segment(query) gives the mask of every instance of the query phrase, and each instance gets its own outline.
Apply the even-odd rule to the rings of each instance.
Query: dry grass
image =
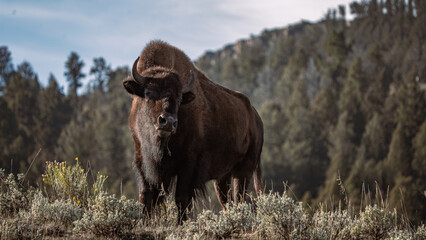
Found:
[[[192,218],[180,226],[176,225],[177,211],[172,199],[169,196],[164,204],[157,207],[149,218],[143,213],[143,205],[133,199],[119,198],[102,191],[106,177],[100,175],[94,185],[90,186],[87,182],[87,174],[77,162],[72,166],[68,166],[64,163],[48,163],[48,168],[43,176],[46,184],[42,190],[34,188],[26,189],[19,183],[23,176],[6,175],[4,170],[0,170],[1,191],[0,196],[0,239],[28,239],[51,238],[82,239],[100,238],[129,239],[273,239],[426,239],[426,231],[425,224],[414,229],[400,221],[404,216],[386,207],[386,201],[382,198],[379,205],[372,203],[377,201],[364,201],[362,211],[356,213],[338,208],[327,210],[323,208],[306,211],[301,203],[290,198],[287,194],[271,193],[252,198],[250,203],[228,204],[227,210],[215,211],[204,204],[193,213]]]

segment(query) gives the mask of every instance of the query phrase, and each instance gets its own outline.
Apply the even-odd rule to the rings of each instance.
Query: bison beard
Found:
[[[167,192],[170,182],[172,177],[168,173],[171,167],[171,162],[168,147],[169,138],[159,138],[153,135],[143,135],[143,144],[141,144],[142,159],[150,159],[150,161],[141,161],[139,165],[136,169],[137,173],[141,178],[139,182],[141,191],[140,196],[140,201],[144,204],[148,214],[150,213],[152,206],[163,202],[163,195],[160,193],[163,191]]]
[[[165,154],[165,150],[168,140],[159,140],[161,139],[155,140],[146,138],[146,144],[142,144],[143,159],[151,159],[151,161],[143,161],[142,164],[143,171],[145,174],[145,178],[147,182],[153,185],[157,185],[161,183],[161,180],[159,174],[161,171],[161,163],[166,162],[162,160]]]
[[[247,97],[240,93],[229,90],[212,82],[192,64],[188,57],[178,49],[160,41],[155,41],[148,44],[134,64],[132,70],[132,77],[123,82],[124,89],[134,96],[129,122],[135,146],[135,168],[139,176],[140,193],[139,198],[149,213],[153,205],[163,202],[163,195],[159,194],[163,190],[167,193],[172,179],[176,178],[175,200],[178,208],[178,223],[187,218],[186,209],[190,207],[196,191],[203,190],[206,182],[213,179],[216,194],[223,208],[230,199],[229,192],[233,183],[233,201],[238,202],[243,200],[245,188],[253,177],[256,194],[263,191],[260,157],[263,141],[263,123]]]
[[[142,178],[150,185],[154,187],[159,187],[164,179],[161,174],[165,169],[162,165],[168,162],[167,157],[171,155],[169,155],[169,148],[168,146],[170,138],[160,138],[156,133],[155,128],[148,123],[144,121],[138,121],[136,131],[138,132],[135,134],[139,139],[140,145],[141,159],[145,159],[145,161],[141,161],[141,169],[139,169],[143,174]],[[141,113],[144,115],[149,115],[145,110]],[[138,131],[139,129],[143,129],[143,131]],[[145,186],[139,186],[142,187],[147,187]]]

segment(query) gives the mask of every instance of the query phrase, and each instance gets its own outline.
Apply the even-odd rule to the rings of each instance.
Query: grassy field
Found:
[[[97,238],[154,239],[352,239],[426,239],[426,225],[414,227],[404,220],[404,215],[398,213],[393,209],[388,209],[385,201],[379,205],[367,205],[360,213],[337,207],[333,208],[305,209],[301,203],[295,201],[285,193],[281,195],[276,193],[263,194],[258,197],[251,197],[249,202],[240,204],[228,204],[226,210],[217,212],[198,206],[191,214],[191,219],[180,226],[176,225],[177,211],[172,199],[168,199],[165,204],[156,208],[152,216],[148,218],[143,211],[143,205],[134,200],[109,194],[103,191],[103,185],[107,178],[98,172],[92,184],[88,183],[87,178],[90,171],[83,169],[76,158],[76,164],[69,165],[65,162],[48,162],[45,173],[41,176],[45,185],[39,188],[26,187],[22,185],[25,176],[21,173],[17,176],[5,174],[4,170],[0,170],[1,191],[0,196],[0,239],[29,239],[52,238],[82,239]]]

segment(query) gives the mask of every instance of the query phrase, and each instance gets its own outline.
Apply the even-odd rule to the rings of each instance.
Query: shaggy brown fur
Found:
[[[248,186],[253,175],[256,193],[263,191],[260,163],[260,157],[263,141],[263,124],[257,112],[251,105],[249,100],[245,95],[225,88],[212,82],[192,64],[188,57],[180,50],[161,41],[155,41],[148,44],[141,54],[138,64],[137,72],[148,79],[146,86],[138,86],[133,79],[128,79],[123,82],[124,88],[134,96],[129,122],[135,145],[135,166],[140,178],[140,200],[149,211],[153,205],[163,200],[159,194],[162,189],[167,190],[173,177],[177,177],[176,186],[175,200],[179,210],[179,223],[186,218],[185,210],[189,207],[196,190],[203,189],[206,181],[213,180],[217,196],[223,207],[229,199],[230,185],[233,180],[234,192],[233,197],[236,202],[241,201],[244,194],[244,186]],[[159,116],[166,114],[179,122],[175,133],[165,137],[157,129]],[[191,75],[190,70],[194,73],[194,81],[190,92],[182,94],[182,86],[188,83]]]

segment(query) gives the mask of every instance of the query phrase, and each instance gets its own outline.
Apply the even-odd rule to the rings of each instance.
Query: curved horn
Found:
[[[193,85],[194,81],[194,75],[192,70],[190,70],[190,81],[182,87],[182,93],[186,93],[190,91]]]
[[[143,87],[146,84],[147,80],[146,78],[142,76],[137,72],[137,68],[138,62],[140,58],[139,56],[135,61],[132,68],[131,73],[131,74],[133,78],[139,85]]]

